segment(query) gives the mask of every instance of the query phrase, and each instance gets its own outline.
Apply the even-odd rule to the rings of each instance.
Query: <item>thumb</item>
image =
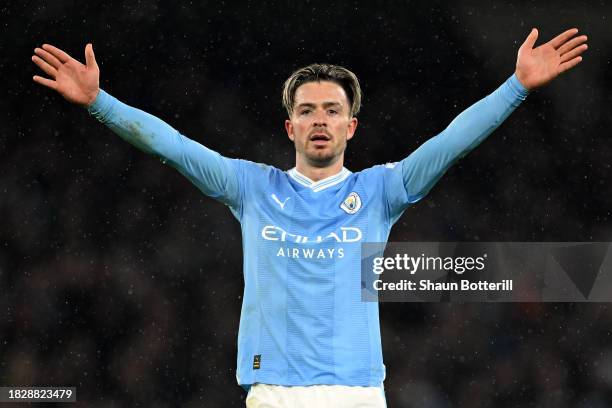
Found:
[[[538,32],[537,28],[533,28],[532,30],[520,48],[532,50],[538,37]]]
[[[85,52],[86,66],[89,68],[96,68],[97,66],[94,53],[93,51],[93,47],[91,43],[88,43],[85,48]]]

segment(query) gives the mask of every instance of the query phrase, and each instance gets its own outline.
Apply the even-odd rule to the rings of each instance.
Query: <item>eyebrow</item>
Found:
[[[333,106],[338,106],[342,107],[341,103],[337,101],[327,101],[322,104],[324,108],[327,108]],[[305,102],[306,103],[301,103],[295,108],[309,107],[313,108],[317,106],[313,103]]]

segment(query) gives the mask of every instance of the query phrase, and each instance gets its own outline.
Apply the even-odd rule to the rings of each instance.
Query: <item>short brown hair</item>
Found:
[[[356,116],[359,111],[361,106],[362,92],[357,78],[355,74],[346,68],[336,65],[315,63],[299,69],[294,72],[284,83],[282,95],[282,103],[289,116],[292,116],[295,99],[295,94],[300,85],[310,82],[330,81],[336,83],[343,88],[348,98],[350,105],[350,117]]]

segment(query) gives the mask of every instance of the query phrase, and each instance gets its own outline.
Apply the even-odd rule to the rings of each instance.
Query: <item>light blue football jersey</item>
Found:
[[[255,383],[286,385],[336,384],[354,386],[382,386],[385,375],[381,345],[378,303],[361,301],[360,249],[363,242],[386,242],[391,228],[408,206],[422,198],[453,163],[479,144],[526,98],[528,92],[513,75],[492,93],[463,112],[440,134],[430,139],[402,161],[352,172],[344,167],[340,173],[315,182],[294,169],[283,171],[271,166],[238,159],[227,158],[182,135],[160,119],[124,104],[102,90],[88,111],[126,140],[148,153],[154,154],[189,178],[202,192],[226,204],[241,224],[244,256],[244,292],[238,342],[237,381],[246,388]]]

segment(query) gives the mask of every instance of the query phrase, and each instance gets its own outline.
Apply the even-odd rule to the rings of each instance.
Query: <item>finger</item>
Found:
[[[49,44],[43,44],[43,48],[47,51],[54,55],[60,62],[64,63],[72,59],[67,53]]]
[[[533,47],[538,37],[538,30],[535,28],[533,28],[522,45],[521,45],[520,49],[533,49]]]
[[[560,74],[574,67],[582,61],[582,58],[583,57],[579,56],[567,62],[563,63],[559,66],[559,74]]]
[[[40,48],[35,48],[34,52],[41,58],[51,65],[53,68],[58,69],[62,64],[58,59],[48,52]]]
[[[38,83],[54,90],[57,90],[57,82],[52,80],[47,79],[39,76],[33,76],[33,80]]]
[[[568,30],[560,34],[556,37],[549,41],[550,42],[548,43],[552,45],[554,49],[557,49],[569,39],[577,33],[578,33],[578,29],[577,28],[573,28],[573,29]]]
[[[558,49],[559,54],[562,55],[571,50],[575,48],[579,45],[587,41],[588,37],[585,35],[582,36],[574,38],[564,44],[560,47]]]
[[[577,47],[570,51],[562,55],[560,61],[561,63],[572,60],[572,59],[581,54],[588,49],[588,45],[584,44],[578,47]]]
[[[39,67],[48,75],[55,79],[57,74],[57,70],[41,58],[37,56],[32,56],[32,61]]]
[[[88,68],[93,68],[97,67],[97,62],[96,64],[95,56],[93,50],[93,45],[90,43],[86,45],[85,50],[85,54],[86,64]]]

